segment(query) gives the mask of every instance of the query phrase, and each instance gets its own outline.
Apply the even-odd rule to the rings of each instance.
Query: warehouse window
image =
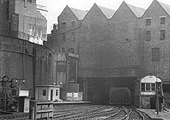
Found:
[[[146,18],[146,26],[150,26],[151,24],[151,18]]]
[[[165,30],[161,30],[160,33],[160,40],[165,40]]]
[[[71,37],[72,41],[75,41],[75,32],[72,32],[72,39]]]
[[[62,36],[62,41],[65,42],[66,42],[66,33],[63,33]]]
[[[63,21],[62,23],[62,27],[65,28],[66,28],[66,21]]]
[[[146,31],[146,39],[144,40],[149,41],[151,40],[151,31]]]
[[[165,15],[164,17],[160,17],[160,24],[165,24]]]
[[[152,48],[152,61],[160,61],[160,48]]]
[[[46,96],[46,91],[47,90],[43,89],[43,96]]]
[[[72,28],[73,27],[75,27],[75,20],[71,21]]]

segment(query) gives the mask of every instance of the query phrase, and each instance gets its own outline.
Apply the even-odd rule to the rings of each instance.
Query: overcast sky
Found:
[[[57,19],[58,15],[62,12],[66,5],[68,5],[70,7],[79,9],[84,10],[90,10],[90,9],[95,2],[98,6],[106,7],[115,10],[119,7],[123,0],[37,0],[37,4],[38,4],[42,5],[47,6],[48,11],[47,16],[47,22],[48,20],[47,27],[47,33],[51,33],[50,32],[52,28],[52,25],[55,23],[57,23]],[[147,9],[152,2],[154,0],[124,0],[126,3],[139,7],[146,9]],[[166,4],[170,5],[170,0],[157,0],[159,1]]]

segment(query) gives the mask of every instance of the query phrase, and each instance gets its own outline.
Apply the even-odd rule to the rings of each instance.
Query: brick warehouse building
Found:
[[[169,43],[168,38],[169,13],[170,9],[169,5],[164,4],[154,0],[147,10],[130,5],[124,2],[123,1],[117,11],[101,7],[96,4],[93,5],[89,11],[76,10],[67,6],[58,17],[58,28],[54,29],[47,42],[49,44],[55,49],[59,51],[64,53],[72,49],[75,53],[79,55],[78,74],[78,82],[80,86],[80,91],[84,91],[84,100],[91,100],[97,102],[104,103],[108,97],[106,94],[108,89],[102,91],[102,88],[106,88],[110,86],[108,85],[114,86],[125,87],[129,87],[132,93],[134,92],[133,84],[137,80],[149,74],[157,74],[163,81],[163,88],[167,98],[169,98],[169,89],[168,89],[170,81],[169,74]],[[105,100],[101,99],[105,97]],[[79,18],[81,15],[81,19]]]
[[[52,79],[52,68],[51,70],[53,55],[53,51],[47,47],[42,45],[43,41],[46,40],[46,36],[47,22],[46,18],[40,13],[44,11],[46,12],[46,8],[41,7],[37,7],[36,0],[1,0],[0,5],[0,18],[1,22],[0,27],[0,66],[0,71],[1,82],[3,76],[8,76],[10,80],[11,80],[22,90],[29,90],[29,96],[34,96],[34,85],[50,85],[54,83]],[[0,92],[2,92],[1,90],[0,88]]]
[[[0,34],[3,35],[7,35],[18,38],[33,42],[35,43],[42,44],[45,39],[46,41],[46,36],[47,22],[46,18],[40,13],[43,13],[39,10],[42,8],[38,6],[41,6],[36,4],[36,0],[3,0],[0,2],[1,10],[0,15],[1,23]],[[44,12],[46,10],[45,6],[44,8]]]

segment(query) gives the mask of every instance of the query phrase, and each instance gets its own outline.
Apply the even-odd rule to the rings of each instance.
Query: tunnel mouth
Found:
[[[133,106],[134,104],[134,98],[135,88],[134,84],[137,79],[136,77],[105,77],[101,78],[93,77],[94,78],[90,77],[92,78],[86,78],[86,83],[87,85],[86,89],[86,93],[87,101],[90,101],[95,104],[106,105],[112,104],[110,102],[110,89],[113,88],[124,88],[129,89],[130,93],[130,102],[126,102],[129,104],[120,104],[123,105],[129,105]],[[116,105],[120,105],[118,104],[113,104]]]

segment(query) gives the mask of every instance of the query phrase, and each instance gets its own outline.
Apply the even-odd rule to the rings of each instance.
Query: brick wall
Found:
[[[46,85],[53,84],[52,78],[51,61],[52,57],[48,56],[51,52],[48,48],[28,42],[29,41],[24,41],[20,39],[13,38],[4,36],[0,36],[0,57],[1,55],[0,64],[0,76],[2,77],[5,75],[9,76],[10,79],[25,79],[25,83],[22,83],[21,81],[21,86],[19,86],[23,89],[27,89],[30,90],[30,94],[32,95],[33,87],[33,48],[34,46],[36,49],[37,54],[36,59],[37,66],[36,67],[36,79],[35,81],[36,85]]]
[[[159,5],[158,1],[153,1],[153,2],[150,6],[146,12],[142,17],[139,22],[139,25],[141,29],[140,39],[142,42],[143,47],[144,69],[144,75],[142,76],[146,76],[148,74],[156,74],[160,77],[165,81],[167,81],[169,78],[170,72],[169,74],[170,68],[169,59],[170,61],[169,48],[170,43],[169,41],[170,33],[169,35],[170,29],[170,18],[166,11]],[[151,49],[155,47],[160,49],[160,60],[158,61],[152,61],[152,51]],[[165,40],[160,40],[160,30],[165,30]],[[151,31],[151,40],[147,41],[146,40],[146,31]],[[160,24],[160,17],[162,16],[166,16],[165,19],[165,24]],[[151,18],[151,24],[150,26],[146,26],[146,18]]]

